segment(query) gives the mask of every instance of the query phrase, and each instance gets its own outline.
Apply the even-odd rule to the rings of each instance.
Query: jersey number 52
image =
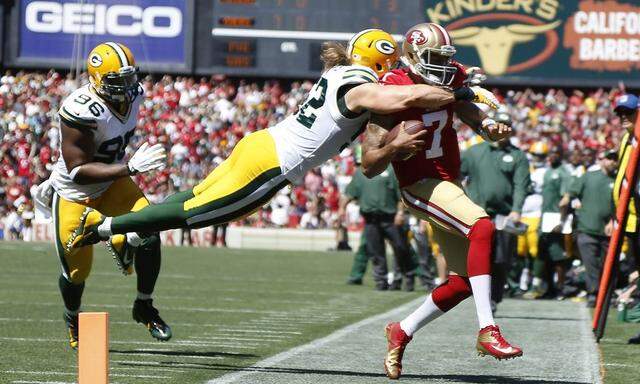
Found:
[[[310,129],[317,117],[316,111],[323,106],[325,100],[328,82],[326,78],[322,77],[314,86],[310,92],[306,101],[300,108],[296,115],[296,120],[301,124],[307,128]]]

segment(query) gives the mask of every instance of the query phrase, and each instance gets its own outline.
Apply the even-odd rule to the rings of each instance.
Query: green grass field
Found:
[[[616,318],[616,308],[612,307],[610,311],[604,336],[601,340],[599,345],[601,353],[603,357],[603,366],[606,384],[624,384],[637,382],[640,375],[640,345],[631,345],[627,344],[627,340],[634,335],[640,332],[640,324],[634,323],[625,323],[619,322]]]
[[[155,341],[142,326],[131,320],[131,307],[135,294],[135,276],[123,277],[102,246],[97,246],[92,274],[87,282],[83,303],[84,311],[108,311],[110,315],[110,379],[112,383],[199,383],[249,365],[276,353],[318,338],[346,325],[387,310],[419,296],[402,292],[375,292],[371,286],[359,287],[344,284],[352,260],[349,253],[319,253],[250,251],[186,248],[165,248],[161,275],[156,288],[155,303],[164,319],[173,327],[174,338],[165,344]],[[50,244],[0,242],[0,383],[76,382],[76,353],[67,346],[57,279],[60,269],[54,249]]]
[[[172,325],[175,337],[166,344],[152,339],[144,328],[131,320],[131,306],[135,293],[135,276],[123,277],[102,246],[97,246],[93,272],[85,288],[84,311],[109,311],[111,324],[111,383],[201,383],[229,372],[237,371],[267,357],[326,335],[346,325],[388,310],[420,296],[421,293],[375,292],[370,284],[364,287],[349,286],[344,283],[351,263],[351,255],[346,253],[323,253],[179,248],[165,248],[161,275],[156,292],[156,304],[166,321]],[[67,345],[57,281],[60,268],[53,247],[49,244],[0,242],[0,341],[0,383],[29,384],[43,383],[56,384],[73,383],[76,379],[76,354]],[[640,325],[618,323],[612,310],[605,337],[599,346],[604,358],[605,384],[631,383],[640,377],[640,347],[627,345],[626,340],[640,329]]]

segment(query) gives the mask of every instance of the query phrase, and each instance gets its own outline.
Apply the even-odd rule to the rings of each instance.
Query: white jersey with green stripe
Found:
[[[133,99],[126,115],[122,115],[96,94],[91,85],[87,84],[74,91],[63,102],[58,113],[61,122],[72,129],[92,131],[95,148],[94,161],[109,164],[123,163],[125,156],[125,150],[135,131],[140,105],[143,99],[143,91],[140,85],[137,94]],[[73,181],[70,175],[72,170],[68,170],[61,151],[50,178],[53,187],[60,196],[72,201],[81,201],[97,198],[110,186],[112,182],[107,182],[85,185],[81,185]]]
[[[276,149],[283,173],[289,180],[294,181],[300,178],[309,170],[319,165],[338,154],[360,135],[364,129],[369,117],[369,112],[356,113],[347,109],[344,96],[351,87],[366,83],[378,83],[378,78],[375,72],[367,67],[356,65],[351,66],[337,66],[326,71],[315,84],[306,99],[296,112],[268,130],[276,142]]]

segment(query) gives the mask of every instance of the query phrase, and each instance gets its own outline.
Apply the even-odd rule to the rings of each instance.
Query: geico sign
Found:
[[[163,6],[152,6],[144,8],[134,5],[119,5],[64,3],[45,1],[35,1],[28,4],[25,11],[25,24],[30,31],[42,33],[64,33],[107,34],[119,36],[137,36],[142,34],[152,37],[169,38],[178,36],[182,30],[182,14],[179,8]]]

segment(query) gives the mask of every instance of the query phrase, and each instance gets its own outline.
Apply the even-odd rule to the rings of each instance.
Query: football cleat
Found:
[[[69,340],[69,344],[72,349],[77,350],[78,346],[78,315],[71,315],[64,311],[63,318],[67,327]]]
[[[523,355],[522,349],[516,346],[510,345],[503,337],[498,326],[494,325],[490,325],[481,329],[478,336],[476,347],[479,355],[482,356],[490,355],[499,360],[515,358]]]
[[[384,363],[384,369],[387,376],[391,379],[398,379],[401,375],[403,354],[407,344],[413,339],[409,336],[401,329],[399,322],[391,322],[385,328],[385,332],[388,343],[388,348]]]
[[[112,255],[120,271],[125,275],[131,275],[133,271],[133,263],[137,248],[132,246],[128,243],[125,235],[115,235],[110,237],[106,243],[107,249]]]
[[[168,341],[172,336],[171,328],[162,320],[157,309],[153,306],[152,299],[142,300],[136,299],[133,306],[132,313],[133,319],[137,322],[145,325],[153,338],[162,341]]]
[[[103,240],[107,240],[107,238],[101,238],[98,232],[98,227],[104,220],[106,218],[97,211],[91,208],[86,208],[81,217],[79,226],[71,235],[67,243],[67,251],[71,251],[73,249],[95,244]]]

